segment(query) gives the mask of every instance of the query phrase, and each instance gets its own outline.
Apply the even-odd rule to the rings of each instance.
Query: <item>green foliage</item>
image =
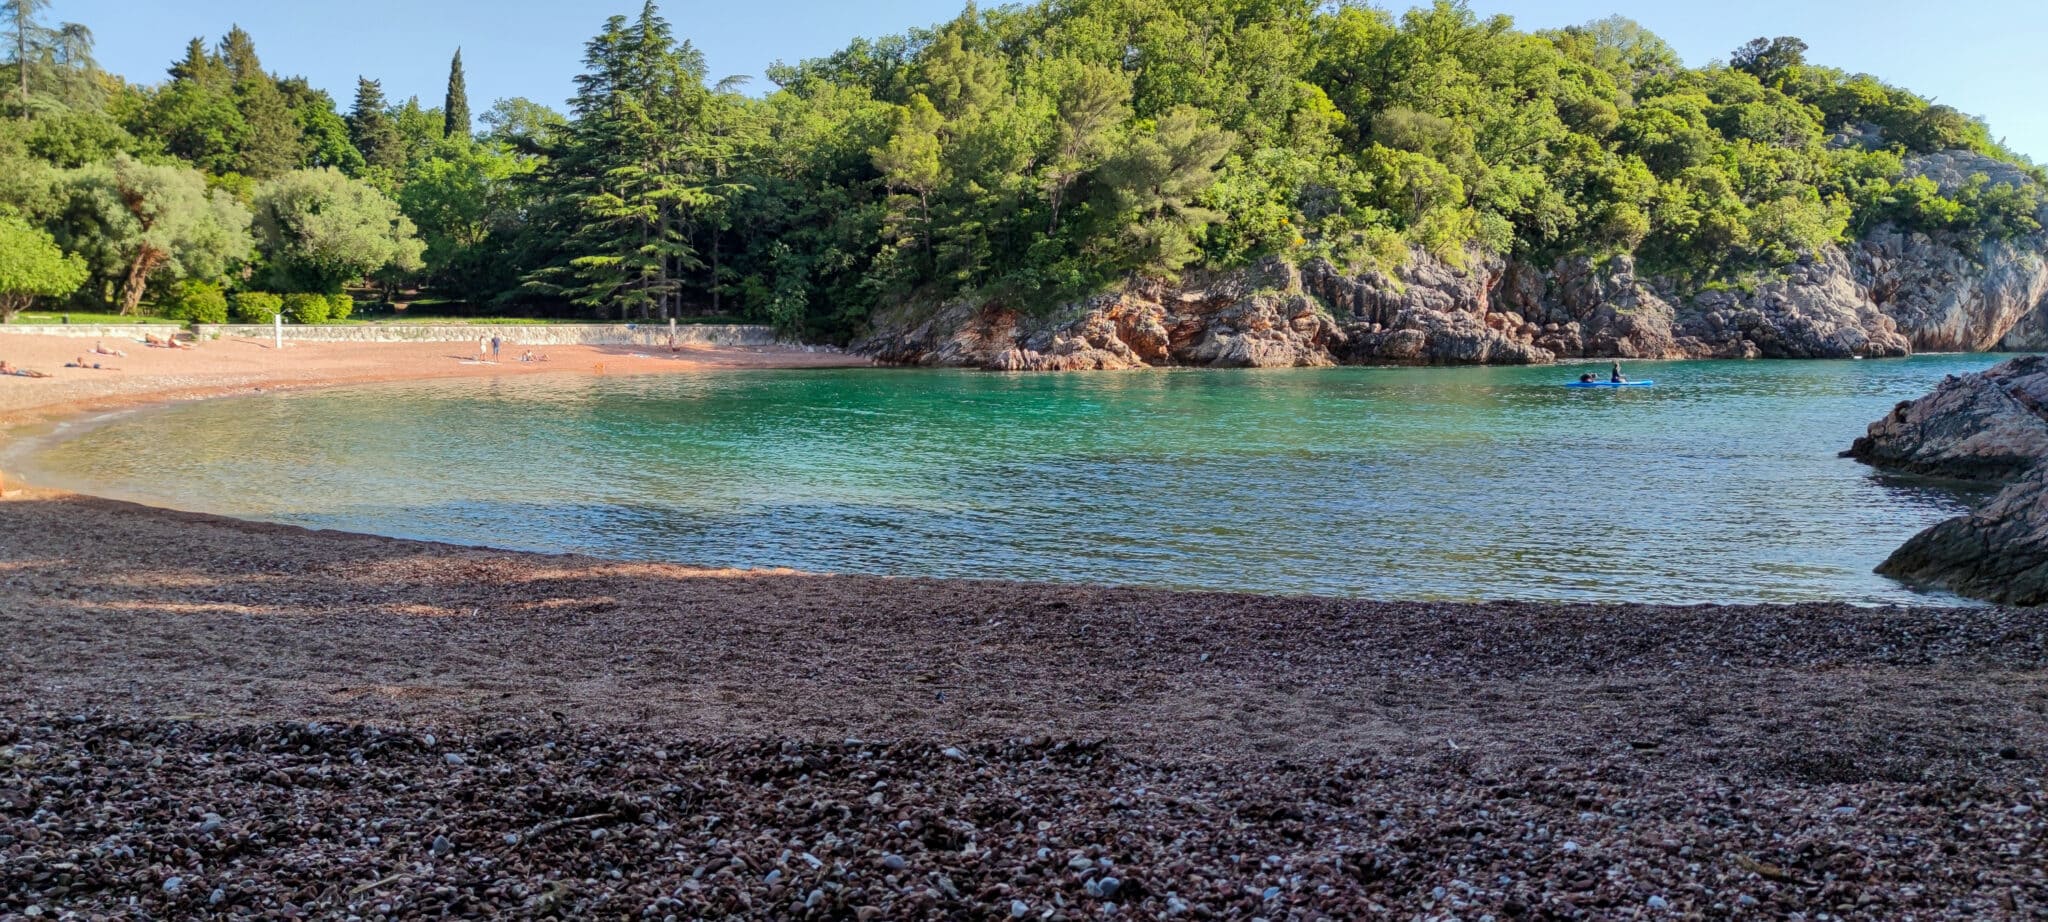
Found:
[[[86,265],[80,258],[63,252],[49,234],[19,218],[0,217],[0,322],[10,322],[16,314],[30,306],[38,298],[54,298],[69,295],[83,283],[87,275]]]
[[[443,109],[444,124],[443,129],[444,136],[453,139],[468,139],[471,133],[471,116],[466,90],[466,80],[463,69],[460,49],[458,48],[452,59]]]
[[[587,44],[568,117],[526,100],[500,100],[472,124],[459,51],[440,108],[387,100],[378,81],[361,77],[345,119],[327,93],[265,71],[249,34],[234,28],[213,47],[195,38],[159,86],[137,88],[96,70],[83,27],[43,25],[40,0],[0,0],[0,9],[26,9],[29,92],[12,87],[0,136],[0,214],[26,217],[89,267],[79,303],[153,293],[170,304],[186,286],[245,273],[276,290],[332,293],[363,280],[511,313],[659,319],[733,313],[811,335],[856,336],[879,308],[962,297],[1037,312],[1136,277],[1236,266],[1271,255],[1385,274],[1423,253],[1456,266],[1482,253],[1545,265],[1560,258],[1634,255],[1643,271],[1699,286],[1749,283],[1827,246],[1890,224],[1964,247],[2039,233],[2047,182],[1976,119],[1875,78],[1818,65],[1798,38],[1757,39],[1720,64],[1687,69],[1664,40],[1622,17],[1533,34],[1449,0],[1394,14],[1359,3],[1310,0],[1048,0],[966,11],[935,27],[853,42],[826,57],[769,67],[770,92],[742,96],[735,80],[709,84],[702,55],[646,2],[635,16],[612,16]],[[1919,176],[1922,155],[1963,150],[1999,161],[1986,177]],[[255,202],[261,259],[234,245],[234,200]],[[199,180],[146,177],[138,164],[189,170]],[[173,256],[137,261],[169,233]]]
[[[326,322],[329,318],[331,303],[329,295],[318,293],[290,293],[283,296],[281,300],[281,309],[285,317],[294,322],[304,324],[318,324]]]
[[[394,170],[402,168],[405,160],[404,142],[388,113],[380,81],[359,77],[354,105],[348,120],[350,138],[367,167]]]
[[[320,292],[338,291],[346,284],[383,269],[417,270],[423,246],[415,235],[415,227],[391,200],[370,186],[331,169],[295,170],[261,186],[254,200],[255,228],[271,282],[281,287]]]
[[[226,323],[229,316],[229,303],[223,288],[216,283],[194,279],[186,279],[175,283],[169,296],[160,304],[160,313],[165,317],[192,323]]]
[[[348,320],[354,312],[355,306],[354,297],[345,292],[339,292],[328,296],[327,320],[331,322],[339,322]]]
[[[95,289],[114,291],[122,313],[134,314],[153,278],[220,280],[250,256],[249,212],[228,194],[209,188],[206,177],[192,168],[171,164],[149,164],[118,154],[111,163],[94,164],[59,174],[59,197],[52,223],[65,249],[83,256],[91,269]]]
[[[258,291],[242,291],[234,294],[232,298],[233,317],[238,322],[248,324],[270,324],[283,310],[283,298],[276,294]]]

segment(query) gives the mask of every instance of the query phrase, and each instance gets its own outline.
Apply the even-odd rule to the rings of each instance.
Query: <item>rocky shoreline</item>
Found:
[[[1924,475],[2002,484],[2004,488],[1986,504],[1967,515],[1939,523],[1908,541],[1879,567],[1879,572],[1909,582],[1941,586],[1961,594],[1998,603],[2034,606],[2048,604],[2048,356],[2029,356],[2009,361],[1980,373],[1949,377],[1928,396],[1899,404],[1889,416],[1875,423],[1845,454],[1878,467]]]
[[[1928,351],[2026,351],[2048,348],[2048,231],[2009,242],[1977,243],[1880,226],[1848,245],[1829,246],[1747,289],[1686,287],[1670,279],[1639,276],[1633,258],[1561,260],[1548,266],[1474,253],[1456,267],[1418,251],[1394,272],[1347,273],[1320,260],[1300,265],[1276,256],[1239,271],[1191,274],[1178,282],[1141,280],[1047,316],[1030,316],[995,304],[956,302],[933,308],[908,305],[878,318],[874,333],[854,348],[883,362],[1017,371],[1104,370],[1154,366],[1297,367],[1342,364],[1538,364],[1568,359],[1793,358],[1893,357]],[[2030,183],[2016,168],[1967,151],[1915,157],[1907,170],[1953,192],[1980,174],[1995,182]]]
[[[941,919],[1221,918],[1811,918],[2026,919],[2048,907],[2048,796],[2040,782],[2048,735],[2048,622],[2023,609],[1386,603],[1052,585],[721,571],[485,550],[251,523],[33,491],[0,504],[0,809],[0,917],[217,918],[535,917]]]

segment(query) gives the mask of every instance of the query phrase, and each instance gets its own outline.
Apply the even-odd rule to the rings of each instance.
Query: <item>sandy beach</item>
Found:
[[[320,343],[287,341],[281,351],[268,339],[237,338],[197,342],[191,349],[154,348],[132,339],[94,339],[7,332],[0,327],[0,358],[17,367],[47,373],[49,378],[0,377],[0,426],[163,401],[223,396],[256,391],[418,379],[553,374],[661,374],[720,368],[773,368],[859,366],[871,364],[864,357],[798,348],[684,348],[676,352],[632,346],[524,346],[507,342],[497,363],[478,363],[476,342],[408,343]],[[125,357],[92,354],[96,343],[126,353]],[[106,367],[100,369],[63,367],[80,358]],[[518,359],[528,350],[547,356],[547,361],[522,362]]]
[[[1034,584],[731,571],[496,551],[260,524],[28,488],[0,507],[0,916],[159,918],[625,917],[648,918],[1609,918],[2022,919],[2047,913],[2048,619],[2017,609],[1387,603]],[[91,341],[0,336],[0,356],[59,377],[0,380],[13,421],[147,401],[419,376],[660,371],[848,362],[836,354],[718,351],[638,358],[593,348],[550,348],[549,367],[459,365],[460,344],[291,346],[221,341],[188,353],[132,349],[117,373],[55,369]]]

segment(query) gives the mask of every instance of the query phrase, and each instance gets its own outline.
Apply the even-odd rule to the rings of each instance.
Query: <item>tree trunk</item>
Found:
[[[17,314],[31,306],[33,300],[32,296],[11,294],[9,295],[0,295],[0,324],[12,324]]]
[[[137,313],[149,277],[169,255],[145,244],[140,250],[128,273],[123,286],[120,313],[125,316]]]
[[[19,80],[20,103],[21,107],[20,120],[25,123],[29,121],[28,59],[26,55],[28,7],[25,2],[17,5],[15,31],[17,38],[17,53],[16,58]]]
[[[717,316],[721,311],[720,260],[720,235],[714,226],[712,233],[710,269],[710,285],[712,313]]]

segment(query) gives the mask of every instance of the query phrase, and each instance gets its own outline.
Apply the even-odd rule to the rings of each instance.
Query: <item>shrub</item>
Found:
[[[227,297],[219,285],[201,280],[184,280],[177,283],[163,306],[163,312],[166,317],[187,322],[216,324],[228,322],[229,308]]]
[[[336,322],[346,320],[352,315],[355,304],[353,297],[346,292],[329,295],[330,302],[328,320]]]
[[[282,310],[282,298],[274,293],[248,291],[235,294],[232,301],[234,318],[241,322],[245,323],[270,324],[274,316]]]
[[[310,293],[294,293],[283,296],[282,303],[284,315],[295,322],[303,324],[320,324],[328,319],[330,302],[326,294]]]

